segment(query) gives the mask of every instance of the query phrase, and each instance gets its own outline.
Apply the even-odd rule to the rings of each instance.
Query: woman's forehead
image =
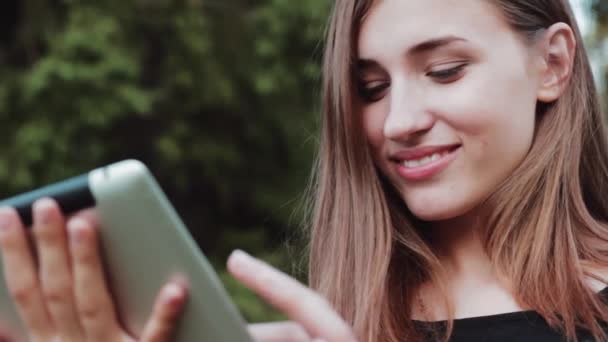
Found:
[[[400,54],[422,42],[442,37],[459,37],[472,42],[485,39],[496,39],[501,34],[511,30],[496,7],[486,0],[381,0],[374,3],[362,21],[358,39],[358,54],[360,59],[374,59],[376,53],[390,54],[390,50],[398,50]]]

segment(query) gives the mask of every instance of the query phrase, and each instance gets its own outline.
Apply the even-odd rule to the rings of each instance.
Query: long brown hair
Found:
[[[579,30],[567,0],[489,0],[499,9],[514,30],[530,42],[542,30],[560,21],[571,26],[578,41],[570,83],[562,96],[555,102],[538,106],[538,122],[534,143],[527,157],[510,177],[504,181],[486,202],[493,210],[486,224],[490,228],[484,236],[486,250],[495,266],[513,282],[516,299],[539,312],[551,326],[562,331],[568,338],[576,340],[576,328],[585,329],[599,339],[606,337],[599,323],[608,321],[608,307],[587,285],[587,277],[594,277],[586,266],[608,267],[608,152],[602,114],[590,67]],[[353,113],[357,111],[356,82],[352,74],[357,55],[356,43],[361,23],[374,0],[336,0],[326,35],[326,49],[324,62],[323,107],[321,142],[312,184],[313,206],[311,216],[309,278],[311,286],[325,296],[333,306],[354,328],[356,334],[362,341],[399,341],[418,338],[410,317],[414,293],[422,282],[429,281],[441,287],[441,264],[419,231],[422,224],[408,210],[404,202],[384,180],[374,166],[361,124]],[[452,317],[449,302],[446,298],[447,313]],[[451,319],[445,331],[451,331]]]

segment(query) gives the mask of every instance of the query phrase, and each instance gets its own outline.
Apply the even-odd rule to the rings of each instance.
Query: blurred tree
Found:
[[[298,228],[291,218],[297,198],[306,183],[314,144],[315,114],[317,107],[321,38],[330,3],[322,0],[293,1],[287,0],[123,0],[89,1],[47,0],[7,0],[0,3],[0,112],[0,198],[80,173],[113,161],[133,157],[145,161],[157,177],[203,249],[221,271],[222,278],[248,319],[256,321],[279,318],[276,314],[223,272],[223,262],[230,250],[237,247],[245,249],[292,273],[302,275],[292,268],[282,242]],[[608,3],[604,0],[590,0],[599,21],[597,37],[608,37]]]
[[[319,47],[329,6],[326,1],[246,0],[199,1],[195,0],[67,1],[10,0],[2,2],[0,10],[8,20],[1,23],[0,47],[0,193],[2,197],[80,173],[101,165],[131,157],[144,161],[155,174],[205,252],[220,269],[229,251],[236,247],[246,249],[291,272],[282,242],[298,228],[291,220],[296,201],[307,181],[314,144],[315,114],[317,107],[320,53]],[[223,275],[248,319],[257,320],[274,318],[278,316]]]
[[[598,28],[600,35],[605,37],[608,33],[608,2],[601,0],[591,0],[592,11],[594,15],[598,21]]]
[[[600,62],[604,68],[602,69],[604,80],[604,104],[607,105],[603,108],[608,108],[608,68],[605,67],[608,66],[603,57],[607,55],[606,49],[608,49],[608,2],[605,0],[591,0],[591,6],[593,15],[596,22],[596,31],[593,37],[594,45],[596,49],[602,49],[599,54],[601,59]]]

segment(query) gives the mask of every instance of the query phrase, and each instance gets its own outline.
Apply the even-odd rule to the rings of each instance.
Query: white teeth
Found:
[[[420,166],[425,165],[431,162],[437,161],[445,155],[449,153],[449,151],[444,151],[446,152],[439,153],[435,153],[430,156],[428,156],[415,160],[407,160],[402,163],[406,168],[415,168]]]
[[[406,168],[414,168],[419,166],[420,165],[419,161],[415,160],[411,161],[404,161],[403,163]]]

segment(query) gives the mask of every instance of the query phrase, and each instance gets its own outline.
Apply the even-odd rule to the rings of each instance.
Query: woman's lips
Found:
[[[445,169],[457,156],[460,149],[460,145],[453,145],[442,147],[430,147],[402,153],[396,155],[401,155],[401,157],[392,159],[396,164],[397,172],[401,177],[408,181],[421,181],[431,178]]]

